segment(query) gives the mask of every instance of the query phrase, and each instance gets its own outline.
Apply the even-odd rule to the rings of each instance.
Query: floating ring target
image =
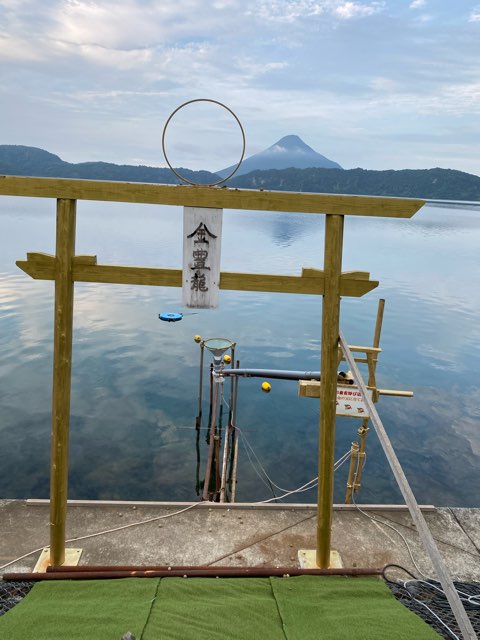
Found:
[[[243,160],[245,153],[246,142],[244,129],[239,119],[232,109],[220,102],[216,100],[205,98],[196,98],[188,101],[182,104],[174,110],[166,121],[162,134],[162,148],[165,159],[169,167],[176,176],[181,180],[193,186],[216,186],[225,182],[233,176],[239,168]],[[234,118],[239,126],[242,137],[242,150],[241,157],[231,173],[226,177],[218,181],[208,184],[196,183],[188,179],[177,172],[170,162],[168,158],[165,146],[165,140],[167,128],[172,119],[179,110],[190,104],[198,102],[204,102],[216,104],[230,113]]]

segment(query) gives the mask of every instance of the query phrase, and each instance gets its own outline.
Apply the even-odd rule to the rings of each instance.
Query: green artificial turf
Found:
[[[157,587],[158,579],[141,579],[129,578],[124,580],[58,581],[47,581],[38,583],[22,601],[7,613],[0,617],[0,640],[119,640],[127,631],[131,631],[139,639],[146,622]]]
[[[338,576],[321,577],[313,576],[302,576],[286,580],[281,578],[270,578],[284,626],[285,636],[288,640],[423,640],[438,640],[440,636],[421,619],[395,599],[387,586],[379,579],[368,577],[349,578]]]
[[[376,578],[364,577],[351,578],[339,577],[300,576],[288,578],[184,578],[75,581],[50,581],[37,584],[21,603],[0,618],[0,639],[5,640],[118,640],[130,630],[138,640],[365,640],[438,640],[439,636],[419,618],[398,602],[385,584]]]
[[[219,579],[205,578],[186,579],[180,578],[172,578],[162,580],[157,593],[157,598],[142,640],[228,640],[232,639],[257,640],[285,640],[275,598],[268,578],[223,578]]]

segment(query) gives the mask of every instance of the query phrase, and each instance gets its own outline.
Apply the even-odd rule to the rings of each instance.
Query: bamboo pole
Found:
[[[355,476],[355,470],[357,467],[357,463],[359,451],[359,446],[358,442],[354,441],[351,446],[350,455],[350,462],[348,475],[347,482],[346,494],[345,499],[345,504],[350,504],[351,502],[352,494],[354,490]]]
[[[65,529],[67,506],[68,472],[68,450],[70,405],[74,285],[72,271],[72,266],[75,248],[76,200],[57,199],[56,239],[55,300],[54,323],[54,349],[53,372],[52,410],[51,468],[50,481],[50,564],[61,565],[65,559]]]
[[[318,468],[317,531],[316,564],[321,568],[328,568],[330,561],[331,528],[334,482],[334,471],[337,371],[340,305],[340,282],[342,259],[344,216],[327,214],[325,224],[325,251],[324,255],[325,289],[322,308],[321,378]]]
[[[358,463],[356,475],[355,480],[353,486],[353,492],[358,493],[361,487],[362,474],[365,463],[366,438],[369,431],[369,418],[367,418],[362,421],[362,425],[358,430],[358,434],[360,438],[360,444],[358,454]]]

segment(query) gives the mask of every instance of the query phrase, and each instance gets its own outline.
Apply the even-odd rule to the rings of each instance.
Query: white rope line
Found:
[[[408,542],[403,534],[396,528],[394,526],[367,513],[359,507],[355,501],[355,493],[356,492],[352,491],[352,501],[358,511],[371,520],[391,529],[398,534],[403,541],[406,547],[411,559],[413,564],[418,572],[423,578],[428,579],[428,577],[422,572],[417,563],[414,557]],[[359,470],[360,462],[360,455],[357,458],[357,463],[355,471],[354,478],[353,486],[355,487]],[[362,471],[366,463],[366,453],[364,457],[364,462],[362,465]]]
[[[290,495],[304,491],[314,488],[318,485],[317,478],[310,481],[305,485],[303,485],[297,489],[290,491],[275,498],[272,498],[254,503],[255,504],[264,504],[269,503],[275,500],[279,500],[284,498]],[[314,484],[310,483],[314,482]]]
[[[255,502],[254,504],[263,504],[284,498],[290,495],[307,491],[318,486],[318,476],[314,478],[298,488],[290,490],[283,489],[272,480],[269,476],[257,455],[242,430],[238,426],[233,425],[235,429],[239,432],[242,437],[242,441],[250,463],[256,474],[267,488],[271,489],[259,472],[257,468],[253,462],[249,453],[249,448],[268,481],[278,489],[284,492],[283,495],[278,496],[262,501]],[[344,454],[335,462],[334,467],[335,472],[339,468],[346,462],[350,455],[350,450],[349,450]]]
[[[248,459],[253,469],[261,481],[267,488],[267,489],[272,490],[272,486],[267,483],[264,478],[259,472],[257,468],[253,462],[250,456],[250,454],[245,442],[244,437],[242,437],[242,443],[246,453]],[[234,427],[235,429],[239,431],[240,435],[244,435],[238,427]],[[268,474],[267,477],[268,479]]]
[[[262,501],[254,503],[255,504],[263,504],[268,503],[276,499],[280,500],[290,495],[307,491],[318,486],[318,476],[311,480],[297,489],[288,492],[274,498],[269,499]],[[346,457],[342,462],[341,459],[335,463],[334,468],[335,471],[347,461]]]
[[[283,488],[278,485],[270,478],[268,474],[254,450],[248,439],[242,430],[238,426],[233,425],[235,429],[237,429],[242,437],[242,441],[248,457],[256,473],[261,477],[256,468],[253,464],[247,450],[247,445],[250,450],[252,454],[255,458],[259,466],[263,472],[265,476],[272,485],[279,490],[288,493],[293,493],[298,492],[298,489],[287,489]],[[350,450],[348,450],[339,460],[335,462],[335,468],[339,468],[346,460],[350,455]],[[316,478],[309,482],[313,482],[318,479]],[[262,477],[262,483],[266,484]]]
[[[428,610],[431,615],[435,617],[438,622],[444,627],[454,640],[462,640],[429,606],[424,602],[415,597],[409,590],[407,586],[410,582],[426,582],[422,580],[416,581],[405,581],[402,583],[405,589],[408,593],[411,599]],[[445,596],[445,592],[441,589],[434,587],[439,591]],[[428,582],[427,582],[428,586],[435,586]]]
[[[107,534],[156,521],[178,515],[199,505],[202,502],[198,502],[176,512],[160,516],[158,516],[141,521],[124,525],[110,529],[66,540],[65,543],[71,543]],[[23,559],[38,552],[43,551],[44,548],[48,548],[48,544],[29,552],[5,564],[0,566],[0,570],[18,562]]]

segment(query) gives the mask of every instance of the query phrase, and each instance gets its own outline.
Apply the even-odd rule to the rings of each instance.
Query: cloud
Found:
[[[288,62],[284,61],[269,62],[256,60],[248,56],[241,56],[235,60],[235,68],[244,75],[244,81],[246,78],[251,79],[267,74],[272,71],[282,70],[288,67]]]
[[[290,24],[302,19],[323,16],[332,16],[343,20],[370,16],[382,10],[386,4],[382,1],[359,2],[340,0],[262,0],[250,3],[250,7],[247,13],[251,15],[256,15],[263,20]]]
[[[410,9],[418,9],[424,7],[426,4],[426,0],[414,0],[409,4]]]
[[[419,151],[415,138],[434,130],[452,132],[460,115],[464,121],[463,142],[476,136],[480,102],[476,61],[480,55],[480,43],[474,22],[480,20],[480,5],[465,12],[463,23],[458,20],[459,9],[434,14],[434,19],[419,26],[423,11],[410,11],[426,5],[418,0],[384,2],[368,0],[201,0],[71,0],[0,0],[0,47],[2,116],[9,122],[1,143],[41,145],[74,161],[100,159],[123,162],[130,158],[143,158],[153,164],[158,164],[158,142],[164,120],[181,102],[201,96],[217,99],[234,109],[246,127],[249,152],[256,152],[294,130],[308,141],[321,140],[320,150],[349,167],[363,152],[380,165],[382,152],[386,163],[406,166],[438,154],[438,136],[429,154]],[[398,158],[388,142],[399,146],[402,137],[409,140],[411,152]],[[352,155],[344,146],[342,158],[336,150],[346,140],[358,150]],[[466,141],[451,158],[459,163],[468,146]],[[197,133],[194,126],[185,132],[186,138],[195,142]],[[471,170],[475,165],[475,151],[463,164]],[[218,159],[218,166],[230,164],[230,158]],[[453,150],[446,142],[443,159]],[[385,142],[382,149],[374,148],[380,138]],[[204,125],[196,111],[193,120]]]
[[[381,11],[384,7],[384,2],[371,2],[366,4],[357,2],[347,1],[349,2],[343,2],[334,9],[334,14],[340,18],[348,20],[350,19],[371,16]]]
[[[480,22],[480,5],[476,7],[475,7],[470,14],[469,18],[469,22]]]
[[[324,3],[317,0],[259,0],[258,2],[250,3],[247,11],[247,15],[256,15],[262,20],[283,23],[291,23],[301,18],[303,18],[321,15],[325,10]]]
[[[4,11],[0,25],[0,36],[11,39],[12,49],[8,57],[12,59],[30,59],[36,55],[41,60],[50,57],[78,54],[87,58],[100,58],[100,61],[109,54],[103,52],[111,51],[114,58],[121,51],[126,53],[124,57],[144,57],[144,53],[182,41],[204,41],[208,38],[213,39],[227,30],[234,28],[241,7],[240,0],[204,0],[200,12],[197,0],[164,0],[157,2],[150,0],[124,0],[120,3],[113,0],[98,2],[91,0],[53,0],[42,3],[41,13],[33,0],[11,0],[3,3]],[[22,53],[20,44],[25,44],[29,54]]]
[[[0,33],[0,59],[7,61],[35,62],[45,58],[47,53],[35,43],[33,43],[27,39],[3,32],[4,33]]]

